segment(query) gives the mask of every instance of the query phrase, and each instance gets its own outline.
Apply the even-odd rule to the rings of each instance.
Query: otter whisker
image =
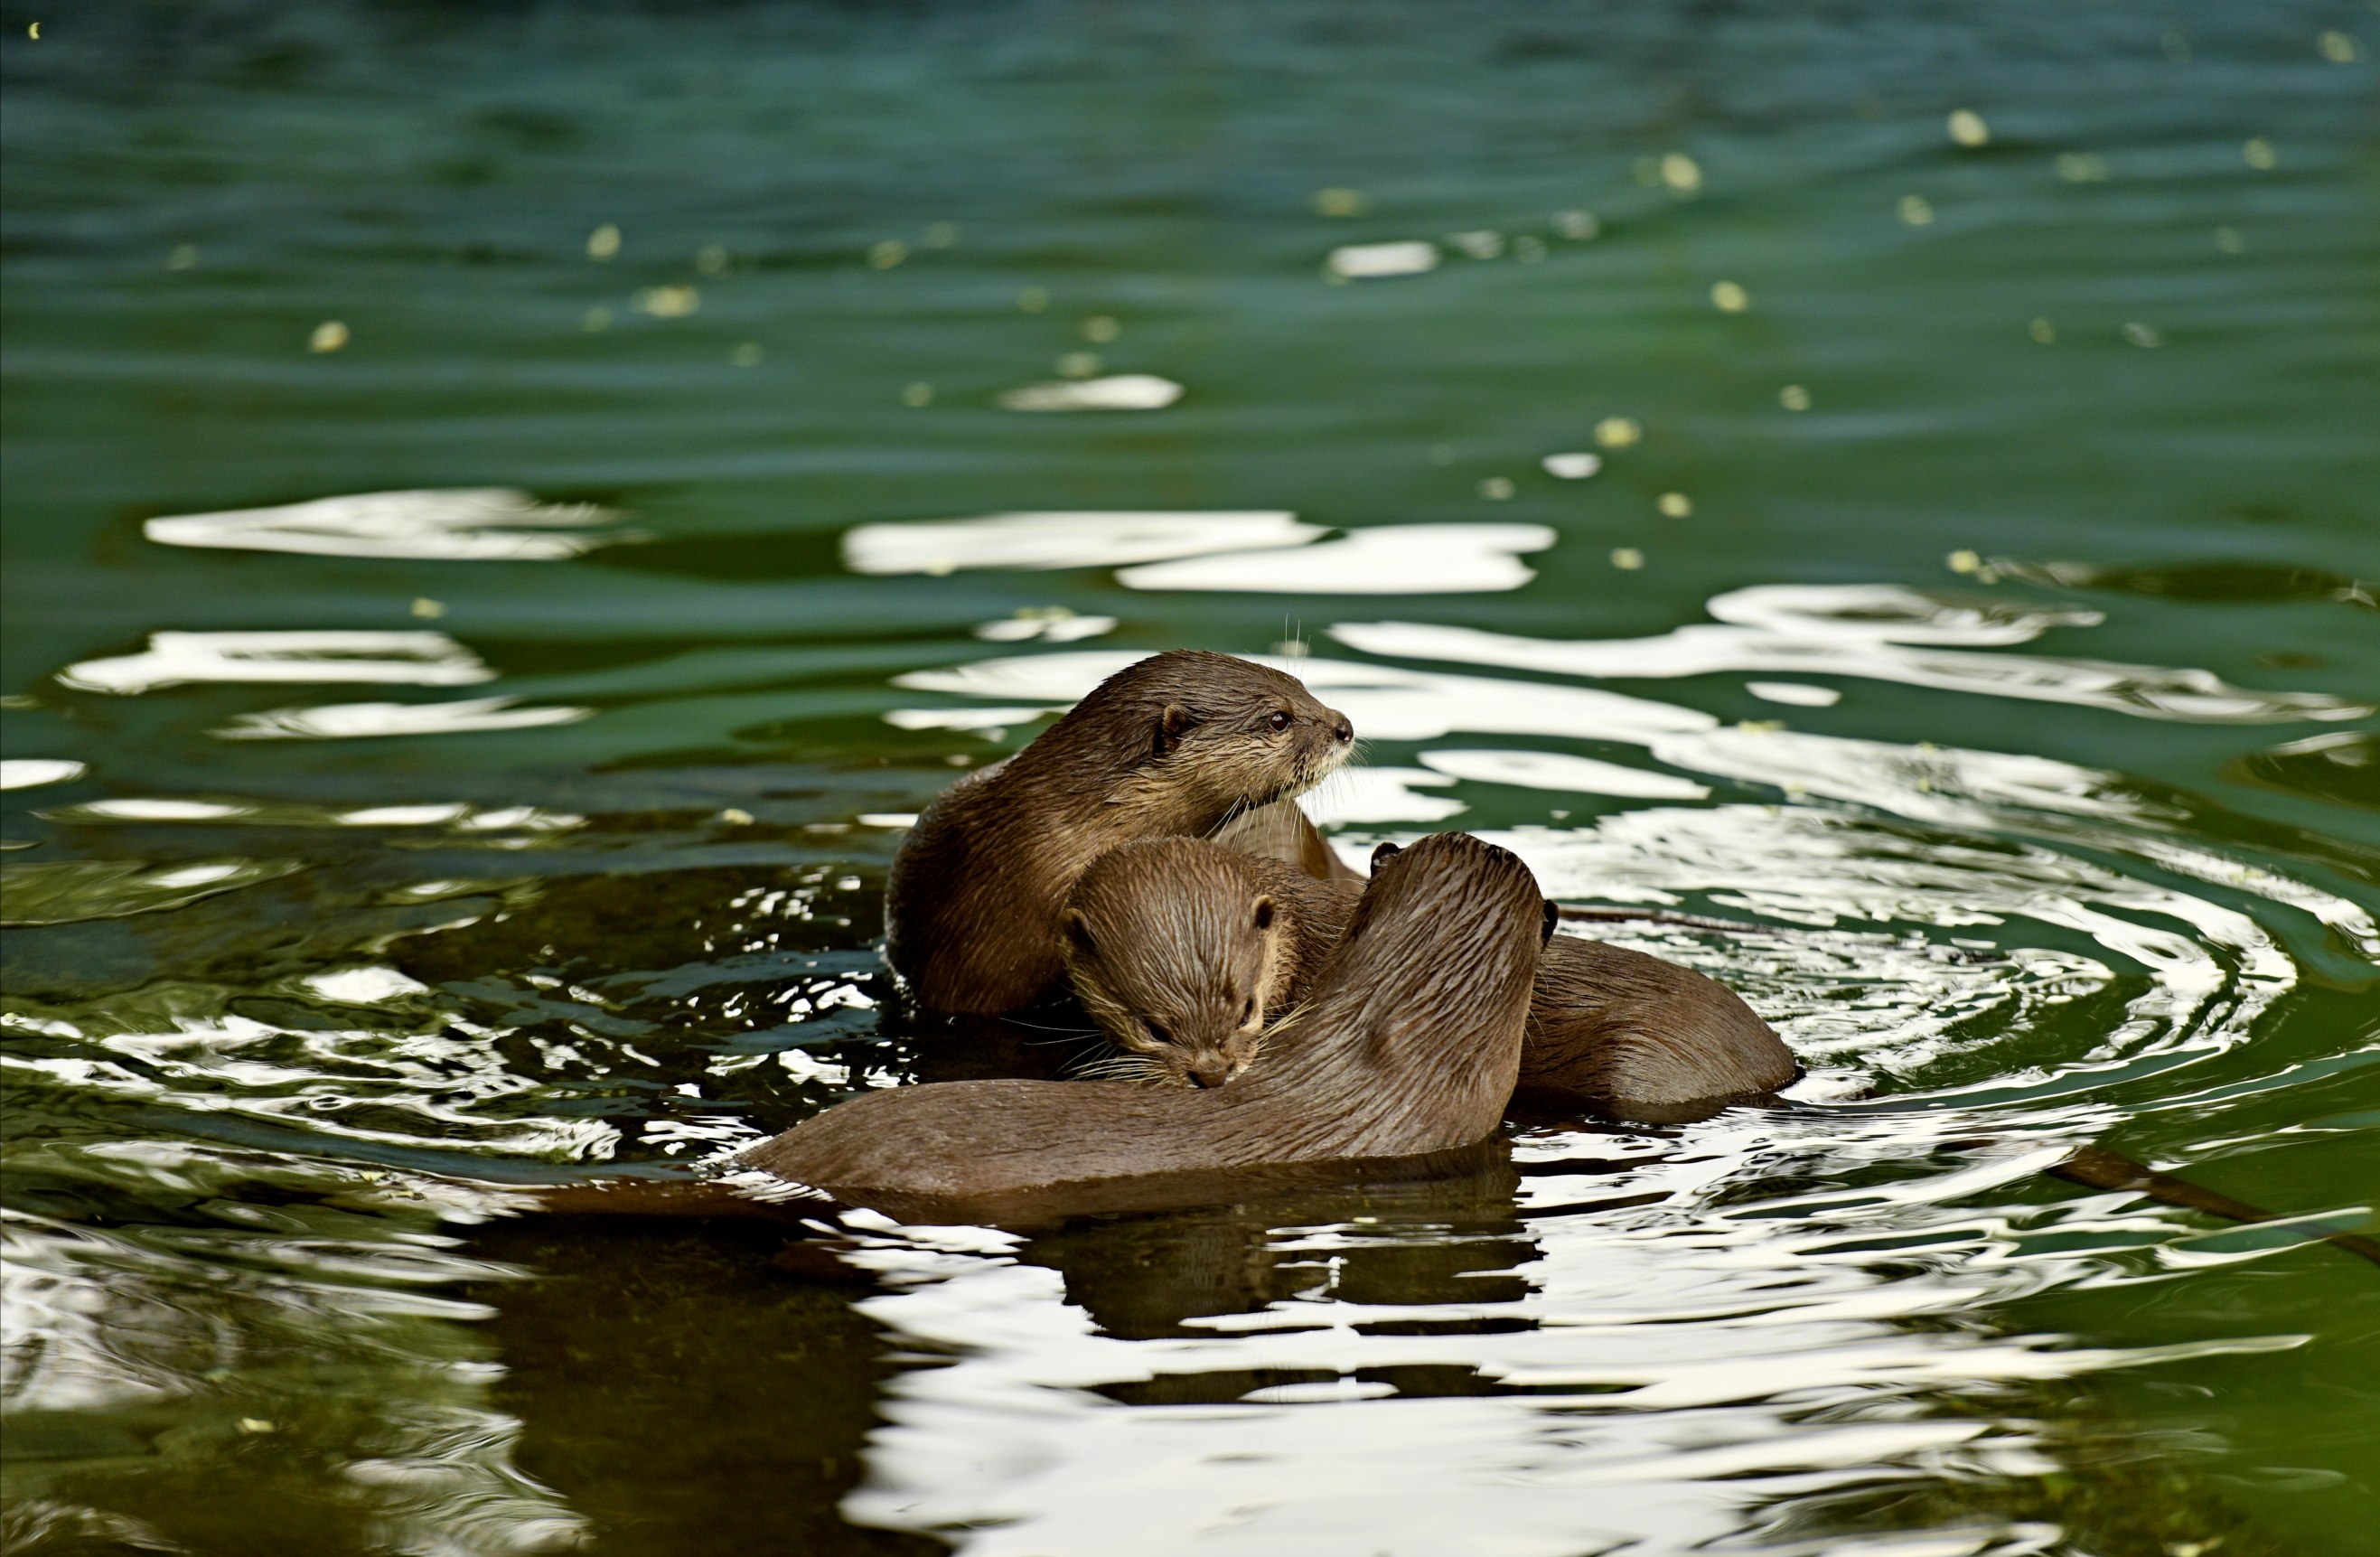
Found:
[[[1096,1028],[1071,1026],[1061,1027],[1050,1024],[1026,1022],[1014,1016],[1003,1018],[1007,1025],[1066,1036],[1080,1036],[1098,1032]]]
[[[1209,842],[1220,836],[1235,821],[1252,808],[1246,800],[1234,800],[1232,805],[1220,820],[1205,835]]]
[[[1182,1085],[1180,1079],[1158,1062],[1146,1056],[1125,1053],[1078,1067],[1072,1073],[1076,1078],[1111,1080],[1150,1085]]]

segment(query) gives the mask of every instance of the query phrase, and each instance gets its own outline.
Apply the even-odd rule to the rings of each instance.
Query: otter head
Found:
[[[1353,751],[1354,727],[1345,715],[1322,704],[1295,678],[1250,662],[1207,651],[1172,651],[1135,663],[1101,684],[1043,739],[1078,722],[1098,729],[1110,767],[1107,800],[1161,813],[1164,831],[1204,833],[1234,813],[1304,793],[1344,761]]]
[[[1136,1061],[1110,1068],[1173,1086],[1219,1087],[1244,1071],[1256,1056],[1281,967],[1281,908],[1243,857],[1199,840],[1174,838],[1125,845],[1100,856],[1076,882],[1060,918],[1061,949],[1075,991],[1109,1038]]]

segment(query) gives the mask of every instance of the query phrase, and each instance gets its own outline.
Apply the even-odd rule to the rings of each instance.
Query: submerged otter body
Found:
[[[1362,892],[1342,941],[1294,1020],[1276,1028],[1265,1066],[1235,1085],[1209,1089],[1154,1088],[1114,1082],[1002,1080],[935,1084],[878,1092],[844,1103],[743,1154],[737,1162],[855,1203],[903,1197],[945,1201],[1015,1195],[1050,1185],[1446,1151],[1476,1142],[1495,1131],[1517,1075],[1531,987],[1548,920],[1533,876],[1515,856],[1462,833],[1424,839],[1385,866]]]
[[[1658,1122],[1699,1117],[1711,1103],[1774,1092],[1799,1078],[1801,1068],[1780,1039],[1732,990],[1700,973],[1646,954],[1559,933],[1548,943],[1538,966],[1519,1090],[1558,1106],[1574,1099],[1603,1113]]]
[[[1262,1041],[1265,1020],[1301,1003],[1343,932],[1361,883],[1317,881],[1275,860],[1246,858],[1194,839],[1172,839],[1125,845],[1098,859],[1079,878],[1063,916],[1066,966],[1077,994],[1111,1040],[1135,1056],[1144,1078],[1213,1087],[1246,1070]],[[1638,952],[1557,934],[1540,955],[1517,1086],[1546,1103],[1582,1102],[1603,1113],[1658,1120],[1719,1100],[1766,1093],[1791,1083],[1798,1071],[1790,1051],[1733,991],[1699,973]],[[1397,854],[1385,845],[1377,861]]]
[[[893,861],[886,898],[887,957],[920,1006],[944,1013],[997,1014],[1023,1009],[1061,989],[1063,972],[1056,931],[1059,911],[1076,875],[1103,851],[1135,839],[1210,833],[1237,815],[1303,792],[1344,760],[1354,740],[1351,724],[1287,675],[1220,653],[1177,650],[1141,661],[1111,676],[1038,738],[1002,764],[953,785],[927,808]]]

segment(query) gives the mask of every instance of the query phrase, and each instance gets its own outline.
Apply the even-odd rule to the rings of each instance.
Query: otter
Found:
[[[1075,879],[1099,854],[1133,839],[1212,833],[1238,815],[1308,790],[1346,759],[1354,739],[1351,723],[1285,674],[1215,651],[1173,651],[1144,659],[1111,676],[1015,756],[955,784],[928,806],[896,854],[886,890],[886,957],[917,1004],[945,1014],[995,1015],[1025,1009],[1063,990],[1056,918]]]
[[[1511,853],[1462,833],[1425,838],[1387,863],[1363,889],[1337,950],[1315,979],[1306,1004],[1269,1035],[1275,1052],[1257,1073],[1226,1089],[1160,1089],[1111,1081],[990,1080],[930,1084],[873,1093],[841,1104],[736,1157],[734,1166],[762,1171],[849,1203],[915,1207],[1016,1197],[1057,1186],[1363,1159],[1408,1158],[1467,1148],[1495,1133],[1515,1080],[1538,955],[1553,923],[1528,868]]]
[[[1196,839],[1171,839],[1127,844],[1094,861],[1080,876],[1061,916],[1062,956],[1078,999],[1126,1057],[1105,1067],[1108,1074],[1199,1087],[1220,1086],[1246,1070],[1263,1042],[1267,1017],[1299,1004],[1344,932],[1361,883],[1318,881],[1274,859],[1249,858]],[[1518,1076],[1519,1091],[1542,1106],[1583,1102],[1599,1113],[1666,1122],[1709,1112],[1714,1102],[1772,1092],[1795,1079],[1800,1070],[1780,1040],[1730,990],[1703,975],[1644,954],[1569,936],[1552,936],[1540,957]],[[1399,852],[1385,844],[1374,855],[1376,870]]]

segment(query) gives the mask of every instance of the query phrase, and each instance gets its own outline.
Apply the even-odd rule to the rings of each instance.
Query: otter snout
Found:
[[[1190,1085],[1196,1088],[1208,1089],[1221,1087],[1231,1079],[1237,1068],[1226,1056],[1210,1052],[1195,1055],[1184,1064],[1184,1073]]]
[[[1334,710],[1325,710],[1326,713],[1331,721],[1330,732],[1335,742],[1342,746],[1346,746],[1352,743],[1354,735],[1352,723],[1345,714]]]

